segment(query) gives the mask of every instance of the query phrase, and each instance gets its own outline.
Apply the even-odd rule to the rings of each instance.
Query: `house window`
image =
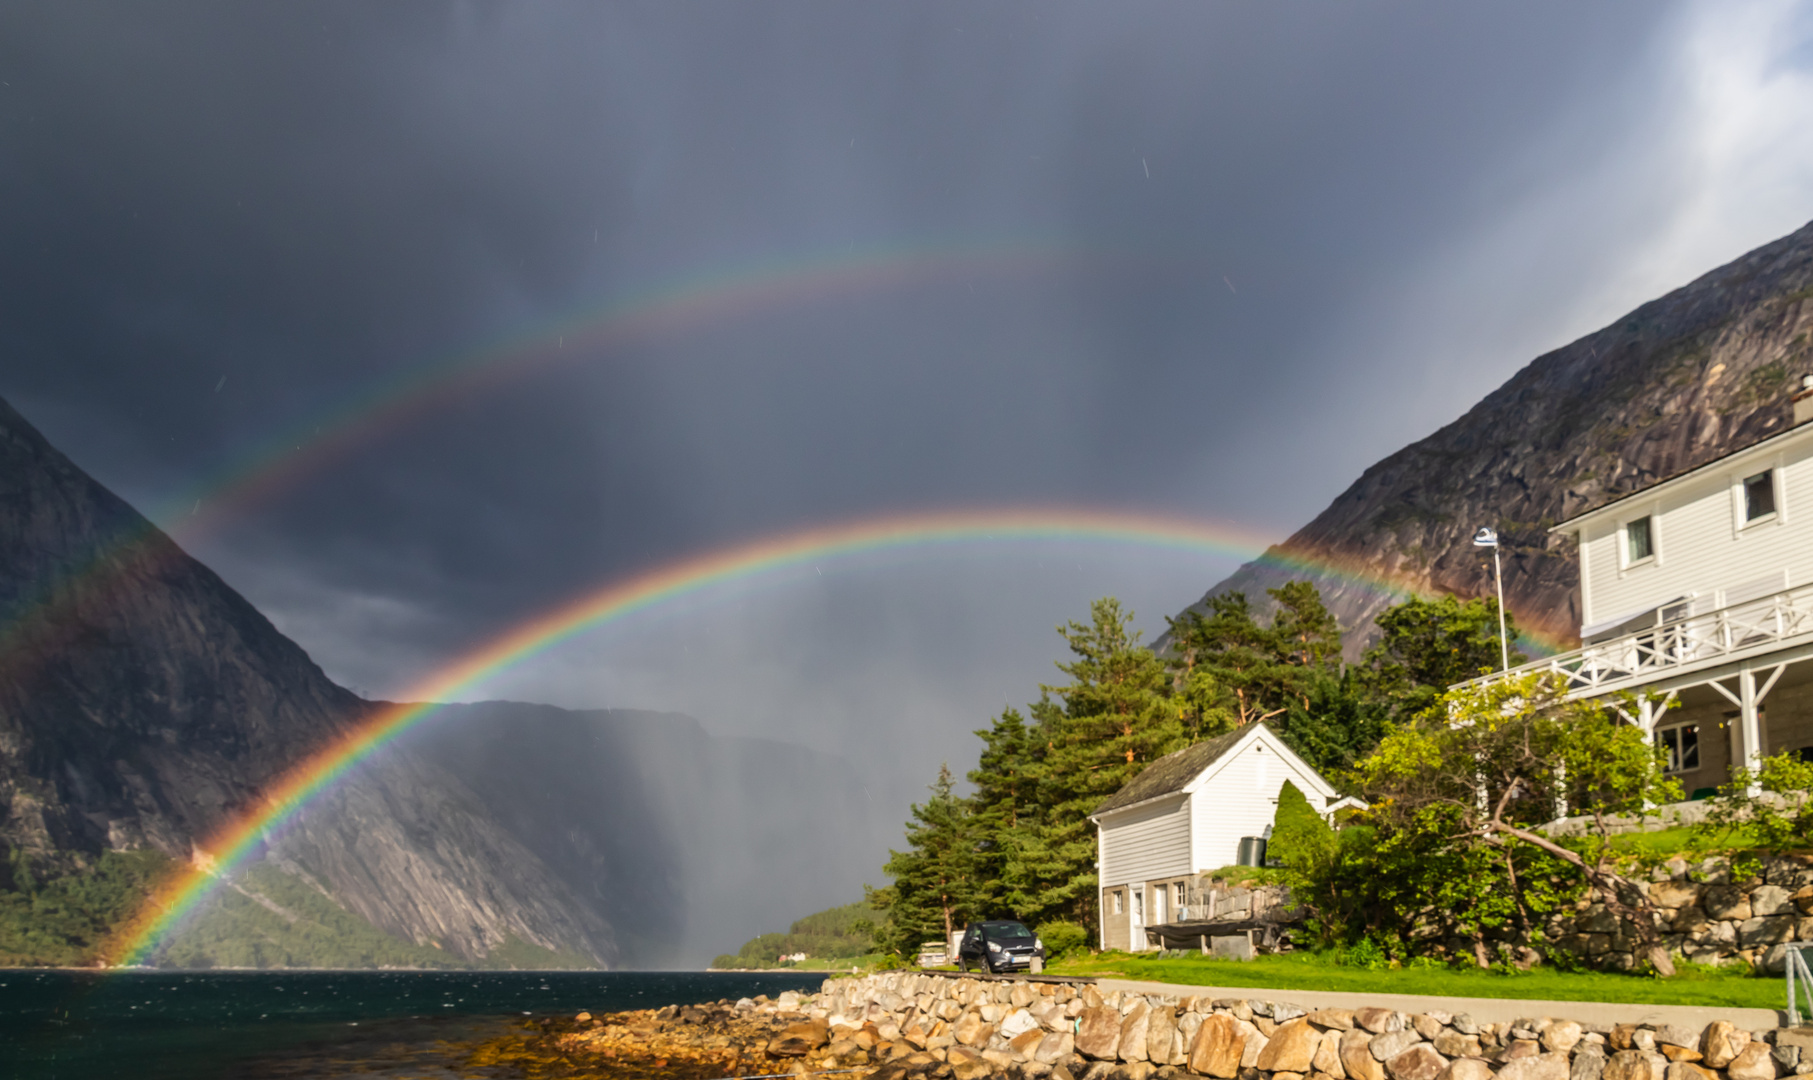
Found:
[[[1166,921],[1167,894],[1168,890],[1166,884],[1158,884],[1154,890],[1154,903],[1153,910],[1155,923],[1162,923]]]
[[[1656,737],[1658,745],[1663,752],[1665,771],[1671,773],[1691,771],[1699,767],[1698,724],[1683,724],[1657,730]]]
[[[1776,504],[1772,470],[1765,471],[1747,478],[1743,481],[1745,514],[1745,521],[1753,521],[1776,512]]]
[[[1650,516],[1646,516],[1626,524],[1628,563],[1635,563],[1653,556],[1653,542]]]
[[[1124,909],[1123,892],[1116,890],[1111,893],[1113,914],[1120,915],[1124,913]]]

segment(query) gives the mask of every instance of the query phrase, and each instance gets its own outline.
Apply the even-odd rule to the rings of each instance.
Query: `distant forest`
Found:
[[[718,969],[761,969],[796,966],[794,962],[781,958],[803,953],[807,956],[806,966],[820,966],[816,961],[858,958],[874,953],[872,927],[879,914],[864,902],[856,902],[809,915],[794,922],[786,933],[765,933],[747,941],[737,953],[717,956],[711,966]]]

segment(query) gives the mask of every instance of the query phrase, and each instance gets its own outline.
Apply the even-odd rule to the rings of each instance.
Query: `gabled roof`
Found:
[[[1195,778],[1264,725],[1254,724],[1198,743],[1154,761],[1117,792],[1104,801],[1095,811],[1096,815],[1173,793],[1180,792]]]

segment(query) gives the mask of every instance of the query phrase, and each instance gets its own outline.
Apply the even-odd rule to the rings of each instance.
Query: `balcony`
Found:
[[[1503,677],[1550,671],[1565,676],[1572,696],[1591,697],[1631,690],[1677,676],[1686,676],[1802,645],[1813,645],[1813,583],[1699,614],[1692,614],[1630,633],[1459,684],[1463,687],[1486,684]]]

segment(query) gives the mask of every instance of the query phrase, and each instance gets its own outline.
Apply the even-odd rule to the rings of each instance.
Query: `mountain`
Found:
[[[1490,552],[1470,544],[1477,527],[1493,525],[1501,537],[1506,604],[1522,626],[1562,640],[1578,639],[1578,565],[1572,539],[1548,535],[1550,525],[1785,428],[1791,420],[1790,394],[1813,365],[1813,224],[1809,224],[1629,313],[1596,332],[1537,358],[1455,421],[1371,466],[1325,510],[1263,559],[1243,566],[1192,606],[1201,610],[1208,597],[1236,590],[1263,601],[1264,590],[1296,577],[1314,580],[1349,636],[1350,658],[1370,640],[1371,618],[1395,600],[1391,590],[1357,584],[1354,575],[1383,578],[1398,590],[1487,596],[1493,588]],[[1308,572],[1293,567],[1302,558],[1335,568]]]
[[[885,828],[848,762],[802,748],[713,736],[686,716],[493,703],[450,707],[371,758],[265,840],[257,863],[218,891],[161,959],[202,965],[415,962],[396,958],[445,957],[449,964],[703,964],[717,939],[746,935],[831,893],[849,894],[885,847]],[[262,790],[288,768],[381,708],[340,687],[238,593],[54,448],[11,407],[0,400],[0,842],[7,867],[26,865],[37,879],[91,867],[108,851],[156,850],[181,861],[224,824],[260,803]],[[838,829],[802,833],[807,820],[837,821]]]

